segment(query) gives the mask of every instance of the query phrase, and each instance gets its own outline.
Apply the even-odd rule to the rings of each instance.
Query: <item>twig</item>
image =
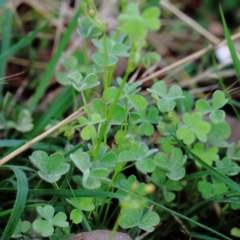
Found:
[[[209,46],[198,51],[168,66],[152,74],[145,78],[137,80],[140,81],[143,83],[147,82],[154,78],[154,77],[158,77],[164,74],[168,71],[179,66],[184,63],[194,60],[200,57],[204,54],[211,50],[213,50],[220,46],[226,44],[226,40],[223,40],[218,43],[219,44],[213,45],[209,45]],[[231,36],[232,41],[233,40],[235,40],[240,37],[240,33],[237,33]]]
[[[217,44],[220,40],[210,32],[205,29],[201,26],[195,21],[182,12],[177,8],[169,2],[165,1],[166,0],[161,0],[159,5],[171,12],[184,22],[186,23],[197,31],[207,39],[213,44]]]

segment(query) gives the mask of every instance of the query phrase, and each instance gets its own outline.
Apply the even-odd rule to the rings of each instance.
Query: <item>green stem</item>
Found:
[[[91,120],[90,117],[89,110],[87,106],[86,100],[83,92],[81,92],[81,94],[84,106],[86,114],[87,114],[87,117],[89,121]]]
[[[121,213],[120,211],[120,214],[119,214],[117,219],[113,227],[109,240],[113,240],[114,238],[114,236],[117,231],[119,224],[120,217]]]
[[[88,61],[89,63],[88,55],[87,42],[86,38],[83,39],[84,51],[84,60],[85,62],[86,74],[88,70]]]
[[[54,188],[54,189],[59,190],[60,189],[57,183],[55,182],[53,183],[52,184]]]
[[[119,99],[122,92],[125,84],[127,80],[130,73],[130,68],[129,70],[130,65],[128,65],[125,75],[117,93],[111,108],[109,112],[108,116],[103,126],[103,129],[98,141],[97,146],[95,150],[95,154],[94,158],[97,159],[98,154],[103,137],[106,133],[106,131],[108,127],[114,111],[115,106],[116,107],[118,100]]]
[[[77,100],[76,93],[74,88],[70,88],[72,89],[73,103],[73,108],[74,112],[77,111],[78,107],[77,104]]]

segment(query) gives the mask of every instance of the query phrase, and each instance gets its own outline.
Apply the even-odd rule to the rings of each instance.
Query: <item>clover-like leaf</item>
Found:
[[[138,117],[137,114],[138,113],[133,112],[135,113],[130,114],[131,121],[134,123],[141,123],[138,127],[138,132],[142,135],[150,136],[153,134],[154,130],[154,128],[152,124],[157,124],[161,119],[159,115],[159,112],[157,108],[153,106],[149,106],[151,107],[146,111],[141,111],[139,116],[138,114]],[[137,116],[137,117],[136,120],[134,119],[136,115]]]
[[[228,147],[229,145],[229,144],[226,140],[230,137],[231,133],[231,128],[228,123],[224,122],[220,122],[222,123],[214,124],[212,122],[211,127],[211,129],[209,133],[208,134],[208,142],[212,145],[218,147]]]
[[[177,137],[185,143],[185,144],[189,145],[193,143],[196,137],[202,142],[206,142],[207,140],[207,134],[210,130],[211,128],[210,124],[204,121],[202,121],[202,117],[200,113],[193,113],[191,116],[189,113],[185,113],[183,116],[183,122],[187,125],[185,126],[181,126],[177,131]]]
[[[78,209],[73,209],[70,214],[70,218],[74,224],[78,224],[82,222],[82,214],[80,210]]]
[[[219,149],[216,147],[212,147],[206,150],[205,149],[203,144],[198,143],[196,144],[195,144],[193,149],[191,151],[209,165],[212,166],[213,161],[215,161],[219,160],[219,155],[217,154]],[[196,163],[199,167],[201,166],[197,161]]]
[[[146,186],[148,186],[144,183],[139,183],[135,175],[131,175],[127,178],[129,179],[121,179],[119,182],[119,188],[117,192],[118,193],[124,196],[125,196],[130,192],[137,194],[144,195],[146,194]]]
[[[44,237],[48,237],[52,235],[54,231],[54,229],[53,225],[49,222],[42,219],[38,219],[34,221],[32,225],[35,232],[39,233]]]
[[[16,127],[15,127],[18,131],[23,132],[28,132],[32,130],[34,126],[32,122],[33,122],[33,121],[30,111],[26,109],[21,109],[19,113],[17,118]]]
[[[138,228],[139,227],[144,230],[148,232],[153,232],[154,230],[154,226],[158,225],[160,221],[160,218],[158,214],[152,211],[147,213],[143,216],[138,224]]]
[[[46,181],[51,183],[54,182],[58,181],[62,175],[69,171],[70,166],[69,164],[65,162],[64,156],[60,153],[55,153],[49,156],[43,151],[39,150],[34,152],[31,154],[30,159],[33,165],[37,167],[40,171],[38,171],[39,176]]]
[[[136,226],[141,217],[143,212],[142,209],[138,209],[134,210],[126,209],[126,211],[125,209],[121,215],[119,223],[120,226],[125,229],[134,227],[135,226]]]
[[[77,153],[70,154],[70,157],[74,164],[79,170],[83,172],[89,169],[90,169],[90,158],[88,154],[84,152],[75,152]]]
[[[149,150],[148,146],[144,143],[139,143],[141,144],[133,145],[132,146],[130,151],[126,150],[121,152],[120,153],[118,157],[118,162],[125,162],[132,161],[136,161],[136,165],[137,169],[144,173],[150,172],[154,171],[155,167],[155,164],[153,160],[150,156],[154,153],[158,151],[157,149],[153,149]]]
[[[212,100],[212,107],[206,100],[202,99],[198,100],[196,103],[196,109],[203,115],[210,113],[210,119],[211,119],[213,123],[217,124],[223,122],[225,117],[225,112],[221,110],[218,110],[221,108],[227,103],[228,99],[225,99],[225,96],[223,92],[219,90],[218,90],[214,92]]]
[[[232,159],[228,157],[225,157],[221,160],[216,161],[216,164],[217,170],[222,172],[227,175],[232,176],[236,175],[240,172],[240,168],[239,167],[236,163],[232,162]]]
[[[68,73],[61,72],[57,72],[59,73],[56,73],[56,79],[61,85],[66,86],[71,85],[72,83],[68,77]]]
[[[108,169],[109,171],[111,168],[111,171],[113,167],[115,167],[117,160],[117,155],[113,152],[108,152],[104,155],[98,160],[100,164],[101,163],[105,165],[103,166],[106,166]]]
[[[107,118],[106,117],[106,113],[107,107],[106,103],[105,103],[100,99],[93,99],[91,103],[90,104],[89,109],[90,115],[94,113],[98,113],[101,117],[101,119]]]
[[[232,159],[236,160],[240,160],[240,149],[238,146],[236,150],[236,145],[235,143],[231,143],[228,148],[227,151],[227,156]]]
[[[182,91],[182,90],[179,86],[175,85],[173,85],[170,89],[168,93],[167,94],[167,90],[166,85],[164,81],[159,81],[153,85],[151,89],[146,89],[150,92],[157,98],[158,98],[157,102],[157,105],[159,109],[162,113],[169,112],[170,112],[175,108],[176,104],[174,100],[181,98],[184,98]],[[159,99],[160,96],[161,99]]]
[[[94,53],[92,57],[94,63],[100,67],[109,66],[113,65],[117,63],[118,59],[117,57],[122,56],[128,57],[129,55],[127,52],[127,48],[124,44],[120,43],[117,43],[112,40],[108,38],[107,37],[104,41],[104,37],[99,40],[99,41],[96,39],[92,39],[93,44],[100,50],[100,52]]]
[[[88,189],[95,189],[100,187],[101,185],[100,179],[99,181],[97,178],[93,177],[90,176],[90,169],[86,169],[88,170],[84,171],[82,181],[83,186]]]
[[[183,91],[183,96],[186,98],[180,98],[176,100],[175,99],[177,110],[182,114],[183,114],[191,111],[193,107],[194,103],[194,99],[192,94],[187,91]]]
[[[166,181],[166,176],[165,171],[162,170],[158,168],[157,167],[151,175],[151,178],[154,184],[155,184],[160,188],[161,188],[163,192],[163,196],[166,201],[167,202],[171,202],[176,198],[176,194],[173,192],[171,191],[180,191],[184,188],[183,187],[180,181],[174,181],[170,179],[167,179]]]
[[[38,205],[37,210],[39,214],[43,219],[38,219],[33,222],[33,228],[36,232],[40,233],[43,237],[48,237],[52,235],[54,231],[54,226],[59,227],[65,228],[69,226],[69,223],[66,221],[67,217],[65,213],[61,212],[58,212],[54,217],[54,213],[55,211],[53,207],[49,205],[47,205],[43,207],[39,206]]]
[[[137,226],[140,228],[146,231],[151,232],[154,230],[153,226],[156,226],[160,221],[160,217],[154,212],[149,212],[142,216],[143,212],[143,209],[124,209],[120,217],[119,225],[123,228],[125,229],[135,227],[133,226]]]
[[[231,229],[231,234],[232,236],[240,238],[240,229],[236,227],[235,227]]]
[[[92,211],[95,207],[95,206],[92,202],[92,198],[88,197],[85,197],[81,198],[80,197],[76,198],[66,199],[75,209],[72,210],[70,214],[70,219],[74,222],[72,223],[79,224],[82,220],[82,214],[81,210],[88,211]]]
[[[159,140],[160,148],[161,146],[162,151],[167,153],[171,153],[174,148],[174,144],[176,144],[175,138],[174,140],[172,137],[161,137]]]
[[[77,30],[79,35],[85,38],[90,38],[98,36],[102,34],[102,31],[94,25],[92,21],[88,18],[79,18],[78,21],[78,28]]]
[[[212,178],[212,183],[210,183],[206,181],[199,181],[198,184],[198,189],[201,193],[201,194],[204,199],[208,199],[216,195],[218,195],[224,193],[228,191],[228,189],[225,183],[221,182],[222,181],[213,177]]]
[[[159,167],[166,172],[166,176],[173,180],[177,181],[184,177],[185,173],[185,169],[183,166],[187,159],[187,156],[182,154],[182,153],[181,149],[177,148],[173,149],[169,160],[166,154],[161,152],[156,154],[154,158],[155,164]]]
[[[16,227],[12,236],[10,237],[13,238],[19,238],[23,236],[23,233],[26,233],[30,231],[31,227],[31,223],[28,221],[21,221],[21,219],[20,219]]]
[[[122,21],[122,28],[124,33],[130,35],[134,38],[145,38],[148,28],[151,30],[155,31],[159,29],[160,27],[160,22],[159,20],[160,12],[159,8],[155,7],[153,7],[146,9],[141,16],[138,9],[138,5],[134,3],[132,3],[127,5],[127,8],[125,13],[119,15],[118,20]]]
[[[152,62],[158,62],[160,61],[160,57],[157,53],[153,52],[149,52],[142,58],[142,62],[143,64],[146,69],[150,68],[151,61]]]
[[[68,74],[68,78],[69,78],[71,82],[73,87],[79,92],[82,92],[86,90],[94,87],[100,84],[100,83],[96,74],[92,73],[88,74],[83,80],[82,74],[78,71],[74,71]]]

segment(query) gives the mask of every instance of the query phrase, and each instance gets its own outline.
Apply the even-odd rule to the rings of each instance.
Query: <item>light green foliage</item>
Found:
[[[105,121],[105,119],[101,119],[101,115],[97,113],[93,113],[91,116],[90,122],[88,119],[84,117],[80,117],[78,120],[78,121],[80,125],[76,125],[75,128],[84,127],[80,132],[82,139],[87,140],[92,139],[96,139],[98,137],[98,133],[94,125],[99,124],[100,124]]]
[[[56,182],[60,179],[63,174],[67,173],[70,167],[70,165],[69,164],[65,162],[64,156],[60,153],[55,153],[49,156],[48,157],[47,153],[41,150],[36,151],[31,154],[30,159],[33,165],[39,169],[38,174],[42,179],[46,181],[51,183]]]
[[[152,62],[159,62],[161,58],[160,57],[156,52],[148,52],[144,57],[143,55],[142,62],[143,64],[146,69],[150,68]]]
[[[133,124],[141,123],[140,124],[138,127],[138,131],[140,135],[152,136],[150,135],[152,135],[154,131],[154,127],[153,124],[157,124],[161,119],[160,115],[159,117],[159,112],[157,108],[153,106],[150,106],[146,111],[142,111],[139,113],[134,113],[134,112],[131,114],[130,112],[130,118]],[[135,121],[134,116],[136,119]],[[132,114],[135,114],[135,117],[134,115]],[[132,116],[132,119],[131,117]]]
[[[205,162],[211,166],[212,166],[213,161],[215,161],[219,160],[218,149],[217,147],[212,147],[208,149],[205,149],[204,145],[199,143],[195,144],[194,144],[193,150],[192,148],[191,151]],[[200,166],[197,162],[196,164],[200,167]]]
[[[18,114],[16,121],[17,122],[13,121],[9,120],[10,121],[2,121],[2,118],[0,118],[0,130],[3,129],[10,128],[14,128],[20,132],[28,132],[32,130],[34,126],[32,122],[33,122],[32,116],[29,110],[25,109],[21,109]]]
[[[108,66],[110,66],[116,64],[118,60],[118,57],[128,57],[129,55],[129,53],[127,51],[127,47],[123,43],[117,42],[108,38],[104,39],[104,37],[99,40],[99,41],[96,39],[92,39],[93,44],[99,49],[99,52],[93,54],[92,58],[95,64],[101,67]],[[106,49],[105,47],[106,45]]]
[[[146,186],[148,186],[144,183],[139,183],[135,175],[130,175],[127,179],[125,178],[121,179],[118,184],[117,183],[119,189],[118,189],[117,193],[121,194],[122,195],[127,195],[129,193],[136,193],[141,195],[145,195],[146,193]]]
[[[84,38],[90,38],[98,36],[102,34],[102,31],[94,25],[92,21],[88,18],[79,18],[78,21],[78,28],[77,30],[78,34]]]
[[[129,151],[121,151],[118,157],[118,162],[123,162],[136,161],[136,165],[137,169],[144,173],[151,172],[153,172],[155,168],[155,164],[153,158],[150,156],[154,153],[158,151],[157,149],[153,149],[149,150],[148,146],[144,143],[139,143],[141,144],[133,145]]]
[[[159,139],[159,143],[161,148],[163,152],[167,153],[171,153],[174,148],[174,144],[176,144],[176,141],[171,137],[162,137]]]
[[[176,194],[173,192],[171,191],[180,191],[184,188],[183,187],[180,181],[174,181],[170,179],[167,179],[166,176],[165,171],[162,170],[158,168],[151,174],[151,177],[154,183],[161,189],[162,189],[163,195],[164,198],[166,202],[172,202],[176,198]]]
[[[209,133],[208,134],[208,142],[212,145],[218,147],[228,147],[229,145],[229,144],[226,140],[230,137],[231,133],[231,129],[228,123],[224,122],[223,122],[216,124],[212,123],[211,125],[211,129]]]
[[[119,225],[123,228],[125,229],[135,227],[133,226],[137,226],[142,229],[148,232],[150,232],[154,231],[154,226],[155,226],[160,223],[160,218],[157,213],[153,212],[149,212],[143,215],[143,209],[137,210],[126,209],[125,211],[123,208],[120,218]]]
[[[74,71],[68,74],[68,78],[70,79],[72,85],[78,92],[82,92],[88,89],[90,89],[100,84],[100,83],[96,74],[92,73],[88,74],[83,80],[82,74],[78,71]]]
[[[124,108],[127,104],[128,108],[126,109],[129,110],[132,108],[136,109],[138,111],[142,111],[146,109],[147,103],[146,99],[140,95],[137,94],[139,90],[137,87],[141,84],[139,83],[127,84],[127,82],[124,86],[123,91],[119,99],[121,101],[119,102]],[[103,96],[106,102],[109,103],[113,102],[116,96],[118,90],[116,88],[110,87],[104,91]],[[117,78],[117,81],[120,87],[122,80],[121,78]]]
[[[225,157],[221,160],[216,161],[216,165],[217,169],[227,175],[232,176],[236,175],[240,172],[240,168],[239,167],[236,163],[232,162],[231,158],[227,157]]]
[[[84,152],[79,151],[70,155],[70,157],[74,163],[74,164],[83,174],[82,180],[82,184],[85,188],[90,189],[95,189],[101,186],[101,182],[109,182],[111,181],[107,178],[110,172],[109,168],[107,167],[111,167],[114,165],[113,162],[116,162],[116,156],[113,152],[109,158],[110,153],[106,153],[106,155],[101,157],[98,163],[90,162],[90,158],[88,154]]]
[[[177,110],[182,114],[189,112],[192,110],[194,103],[194,99],[192,94],[187,91],[183,91],[183,94],[181,94],[185,97],[184,98],[180,98],[176,100],[175,99]]]
[[[181,98],[185,98],[184,97],[182,93],[182,89],[179,86],[175,85],[172,86],[169,90],[169,92],[167,92],[167,90],[166,83],[163,81],[159,81],[153,85],[150,89],[147,89],[148,91],[152,93],[152,95],[157,101],[157,105],[159,109],[162,113],[169,112],[170,112],[175,108],[176,104],[174,100]],[[161,99],[158,98],[160,97]]]
[[[202,121],[202,117],[200,113],[193,113],[191,116],[189,113],[185,113],[183,116],[183,122],[187,125],[185,126],[180,126],[180,127],[177,131],[177,137],[182,140],[187,145],[189,145],[193,143],[195,139],[196,138],[200,140],[202,142],[206,142],[207,140],[207,134],[210,130],[211,129],[210,124],[204,121]]]
[[[55,210],[52,206],[48,205],[44,206],[45,207],[38,206],[37,209],[38,214],[41,216],[41,219],[36,219],[33,223],[33,228],[36,232],[41,234],[44,237],[48,237],[52,235],[54,231],[54,227],[56,227],[65,228],[69,226],[69,224],[66,220],[67,218],[66,214],[62,212],[58,212],[58,213],[54,215]]]
[[[198,184],[198,190],[201,194],[204,199],[208,199],[214,196],[224,193],[228,191],[228,189],[225,183],[221,182],[221,180],[217,179],[214,177],[212,177],[212,183],[205,181],[199,181]]]
[[[13,238],[19,238],[23,237],[24,239],[28,239],[30,238],[25,238],[28,236],[24,236],[23,233],[28,233],[31,229],[31,223],[28,221],[21,221],[21,219],[20,219],[16,228],[12,236],[10,237]]]
[[[181,149],[177,148],[174,148],[169,159],[165,153],[161,152],[156,154],[154,158],[154,161],[155,163],[158,167],[166,172],[166,176],[171,179],[175,181],[177,181],[181,179],[185,176],[185,169],[183,166],[185,163],[187,159],[187,156],[182,154],[182,153]]]
[[[73,234],[66,233],[58,228],[56,228],[55,231],[55,233],[50,236],[50,240],[66,240],[72,236]]]
[[[240,238],[240,229],[235,227],[236,228],[232,228],[231,230],[231,234],[232,236]]]
[[[89,109],[90,115],[95,114],[93,113],[98,114],[99,114],[101,118],[101,119],[105,119],[106,118],[106,114],[107,106],[101,99],[93,99],[91,103],[90,104]]]
[[[82,210],[85,211],[90,211],[94,210],[95,206],[92,201],[92,198],[83,197],[81,198],[76,198],[66,199],[75,209],[72,210],[70,214],[70,218],[74,224],[78,224],[82,222]]]
[[[152,7],[147,9],[140,15],[138,7],[138,5],[134,3],[128,5],[125,13],[119,15],[118,20],[122,22],[121,26],[124,33],[131,36],[133,38],[145,38],[147,33],[148,28],[149,29],[153,31],[159,30],[160,26],[160,22],[159,20],[160,12],[159,8],[155,7]]]
[[[210,113],[210,115],[209,116],[213,123],[215,123],[215,124],[223,122],[225,117],[225,112],[222,110],[218,110],[221,108],[227,103],[228,99],[225,99],[225,96],[223,92],[219,90],[218,90],[214,92],[212,100],[212,107],[206,100],[202,99],[198,100],[196,103],[196,110],[200,112],[203,115]]]
[[[240,159],[240,148],[238,145],[237,148],[235,143],[231,143],[228,148],[227,151],[227,155],[230,159],[237,160],[239,161]]]

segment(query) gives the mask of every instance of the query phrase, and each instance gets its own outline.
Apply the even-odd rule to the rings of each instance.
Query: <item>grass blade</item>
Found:
[[[43,31],[43,29],[47,26],[48,22],[45,22],[43,25],[27,35],[28,36],[24,37],[17,43],[6,51],[0,55],[0,62],[5,61],[3,60],[12,56],[22,48],[24,47],[32,41],[39,33]]]
[[[174,138],[178,143],[188,154],[190,156],[199,163],[203,167],[207,170],[208,170],[210,174],[214,176],[223,182],[227,185],[233,190],[234,190],[239,193],[240,193],[240,188],[238,184],[229,178],[224,175],[220,172],[216,170],[212,167],[206,163],[202,160],[190,150],[181,142],[180,142],[174,134],[169,130],[169,131]]]
[[[234,45],[232,41],[231,36],[228,29],[227,24],[225,20],[225,19],[222,8],[221,7],[220,5],[219,9],[220,7],[220,14],[221,16],[224,29],[225,38],[226,38],[231,55],[233,61],[234,67],[237,73],[238,80],[240,81],[240,66],[239,61]]]
[[[13,166],[5,166],[0,168],[1,169],[11,169],[14,173],[16,177],[17,181],[17,194],[14,206],[14,208],[8,221],[4,231],[1,239],[4,240],[9,240],[11,237],[15,229],[24,210],[26,204],[28,191],[28,181],[26,176],[24,172],[17,167]]]
[[[55,67],[63,52],[68,43],[72,33],[74,31],[77,24],[78,18],[82,10],[80,6],[67,28],[57,48],[55,53],[51,59],[50,63],[48,64],[47,68],[35,93],[29,106],[30,110],[31,110],[36,106],[43,95],[52,76],[54,72]]]
[[[5,13],[4,11],[3,22],[2,40],[1,53],[1,54],[5,52],[9,48],[10,44],[10,39],[12,18],[12,12],[10,8],[6,8]],[[6,58],[1,62],[0,67],[0,80],[1,78],[3,82],[4,81],[5,71],[6,73],[7,58]],[[3,84],[1,82],[0,87],[0,105],[3,98],[2,95]]]
[[[229,238],[226,236],[206,226],[192,219],[185,216],[170,209],[156,202],[149,199],[147,199],[148,202],[168,212],[169,212],[174,215],[187,221],[197,225],[202,228],[223,238],[224,239],[231,240],[231,238]]]

